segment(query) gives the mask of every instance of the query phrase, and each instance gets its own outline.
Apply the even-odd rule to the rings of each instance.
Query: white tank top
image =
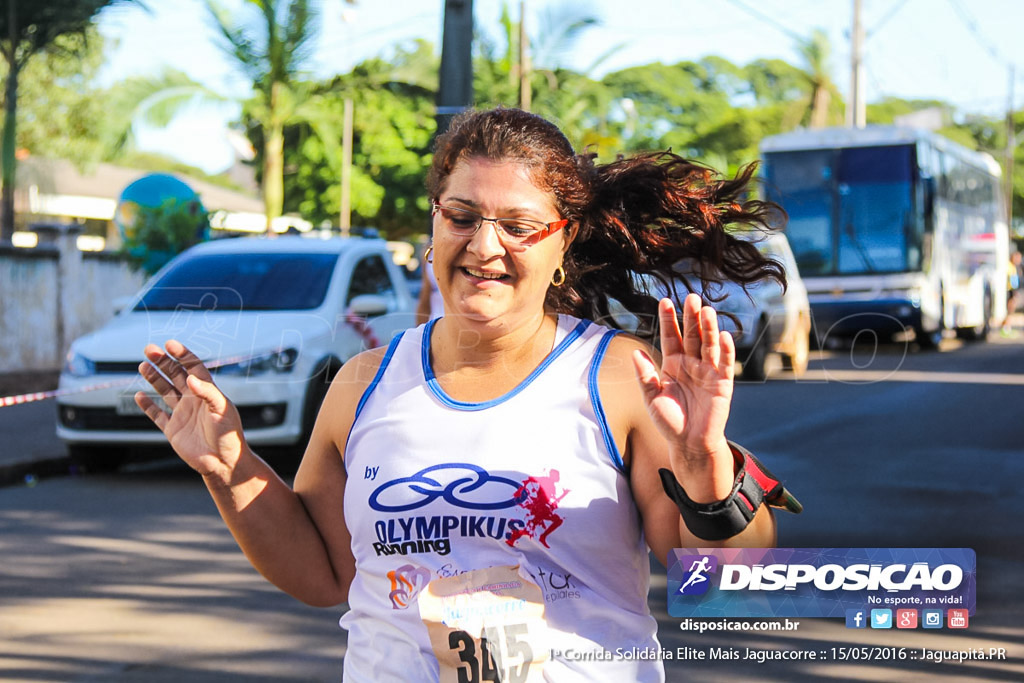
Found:
[[[356,575],[349,592],[349,610],[340,621],[349,632],[344,668],[345,681],[438,681],[440,667],[418,607],[418,597],[430,581],[482,568],[517,565],[542,591],[550,659],[542,665],[545,681],[664,681],[662,662],[636,654],[657,652],[656,623],[648,610],[649,563],[639,515],[596,389],[598,368],[615,331],[567,316],[560,316],[553,352],[519,385],[501,397],[478,404],[455,400],[445,394],[430,368],[430,335],[436,320],[406,332],[391,342],[378,372],[360,400],[345,452],[347,475],[344,510],[356,563]]]

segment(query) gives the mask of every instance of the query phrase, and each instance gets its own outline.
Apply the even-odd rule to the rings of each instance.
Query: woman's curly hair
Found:
[[[764,256],[750,239],[737,238],[735,231],[768,231],[772,221],[785,215],[776,204],[745,198],[757,163],[744,166],[734,178],[723,178],[715,171],[668,151],[645,153],[598,165],[593,154],[577,154],[563,133],[545,118],[516,109],[501,108],[460,113],[446,133],[438,137],[426,185],[432,201],[439,199],[447,179],[461,159],[477,158],[522,163],[536,185],[552,193],[559,213],[579,230],[563,262],[566,278],[563,286],[549,288],[546,303],[551,310],[618,325],[609,306],[612,298],[643,321],[656,322],[657,299],[653,294],[669,293],[678,303],[681,299],[678,283],[712,303],[707,285],[727,279],[745,285],[768,278],[785,285],[785,272],[779,263]],[[653,336],[655,326],[642,324],[639,333]]]

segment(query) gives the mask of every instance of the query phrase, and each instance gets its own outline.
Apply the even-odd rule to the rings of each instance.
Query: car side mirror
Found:
[[[348,311],[354,314],[366,318],[384,315],[389,312],[389,298],[378,294],[363,294],[355,297],[349,302]]]

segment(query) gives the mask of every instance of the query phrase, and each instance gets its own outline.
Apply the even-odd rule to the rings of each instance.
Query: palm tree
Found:
[[[230,101],[226,97],[194,81],[184,73],[170,68],[166,68],[154,76],[132,76],[116,83],[105,92],[105,118],[97,131],[102,142],[101,151],[105,160],[113,161],[135,151],[136,128],[140,122],[156,127],[166,127],[183,108],[194,103],[204,104]]]
[[[806,120],[810,128],[822,128],[828,125],[830,104],[836,88],[829,74],[829,60],[831,49],[826,33],[819,28],[812,32],[810,39],[798,42],[798,50],[804,61],[804,71],[810,87],[810,97]]]
[[[225,50],[252,82],[254,95],[250,113],[263,129],[263,158],[262,181],[268,233],[273,219],[281,215],[283,207],[284,126],[297,118],[303,99],[296,91],[302,69],[310,57],[319,17],[319,8],[313,0],[246,0],[250,16],[248,22],[231,16],[213,0],[207,0],[207,6],[224,43]]]
[[[566,2],[547,8],[538,21],[538,27],[528,38],[530,57],[525,82],[532,82],[531,75],[543,75],[548,91],[556,91],[560,86],[557,73],[563,57],[571,52],[587,29],[600,25],[600,19],[577,5]],[[504,44],[482,35],[478,40],[483,58],[476,66],[484,71],[484,90],[491,93],[495,101],[507,103],[522,102],[520,89],[523,84],[520,43],[521,38],[520,23],[514,19],[508,2],[503,2],[499,22],[501,29],[499,40]],[[622,46],[615,46],[601,57],[588,69],[588,73]]]

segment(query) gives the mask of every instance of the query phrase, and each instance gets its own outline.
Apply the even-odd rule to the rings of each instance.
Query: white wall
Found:
[[[113,317],[114,300],[135,293],[145,282],[141,274],[132,272],[126,264],[108,254],[93,254],[77,250],[74,233],[56,236],[53,244],[44,244],[32,249],[0,247],[0,373],[59,370],[69,344],[76,338],[98,328]]]

